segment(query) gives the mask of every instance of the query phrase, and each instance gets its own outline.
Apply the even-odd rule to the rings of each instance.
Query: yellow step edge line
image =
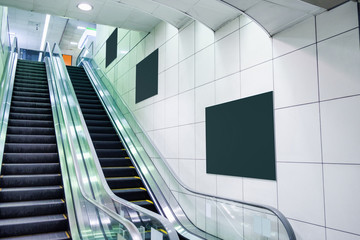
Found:
[[[125,159],[130,159],[130,157],[125,157]]]
[[[144,188],[140,187],[136,188],[124,188],[114,189],[110,189],[114,191],[115,190],[126,190],[139,189],[146,191],[148,191]]]
[[[162,232],[167,235],[168,233],[163,229],[157,229],[157,230]]]
[[[65,233],[68,238],[70,238],[70,236],[68,232],[66,230]]]
[[[135,168],[132,166],[125,166],[121,167],[102,167],[102,169],[116,168]]]
[[[148,200],[137,200],[133,201],[129,201],[134,203],[137,202],[141,202],[146,201],[152,204],[154,204],[152,201]]]
[[[62,199],[60,200],[64,203],[66,202]]]
[[[64,188],[60,185],[59,186],[60,188]]]
[[[64,213],[63,215],[66,220],[67,218],[67,217]]]
[[[140,179],[140,177],[136,176],[131,176],[127,177],[108,177],[104,179],[115,179],[128,178],[135,178]]]

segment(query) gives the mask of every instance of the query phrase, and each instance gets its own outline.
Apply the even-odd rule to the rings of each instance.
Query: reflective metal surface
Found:
[[[83,66],[91,81],[100,99],[119,135],[122,139],[135,165],[150,188],[153,195],[164,216],[168,218],[178,232],[189,239],[203,238],[208,239],[263,239],[296,240],[295,234],[290,224],[280,211],[269,206],[221,198],[196,192],[189,189],[178,179],[149,138],[146,133],[137,122],[128,107],[114,91],[110,82],[91,57],[92,53],[87,49],[87,56],[79,58],[79,64]],[[196,209],[196,219],[191,219],[187,216],[193,216]],[[198,222],[197,227],[191,221]],[[202,206],[197,208],[194,206]]]
[[[89,202],[96,211],[101,212],[98,216],[102,223],[106,222],[117,221],[120,226],[121,231],[128,234],[124,239],[143,239],[145,236],[145,232],[150,232],[152,228],[161,230],[166,233],[163,237],[165,239],[178,239],[177,233],[168,220],[161,216],[153,213],[136,205],[118,198],[108,188],[98,160],[84,120],[73,88],[65,67],[60,49],[55,45],[53,50],[49,53],[56,77],[54,77],[55,81],[52,83],[58,94],[58,101],[61,108],[59,110],[63,117],[63,124],[62,130],[68,138],[64,140],[69,146],[70,155],[66,160],[68,166],[72,165],[72,170],[68,171],[70,176],[76,176],[77,186],[81,194],[80,199],[82,198]],[[120,231],[111,225],[101,224],[103,233],[112,235],[115,231]],[[96,216],[89,219],[90,224],[96,217]],[[79,198],[74,196],[73,199]],[[75,206],[76,211],[79,209]],[[79,227],[80,233],[82,228]],[[140,235],[139,228],[142,233]],[[79,214],[85,215],[80,212]]]
[[[12,44],[9,46],[5,46],[4,50],[7,57],[4,70],[1,81],[0,96],[1,105],[0,112],[0,173],[1,169],[3,158],[5,143],[7,128],[9,116],[11,102],[14,83],[16,68],[17,64],[18,52],[17,38],[15,37]]]

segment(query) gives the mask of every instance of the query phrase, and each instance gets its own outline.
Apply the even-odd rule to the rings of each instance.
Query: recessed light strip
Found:
[[[93,8],[90,4],[86,3],[81,3],[76,6],[81,10],[85,11],[89,11],[93,9]]]
[[[47,14],[46,13],[45,23],[43,32],[42,37],[40,48],[40,52],[38,61],[41,61],[42,55],[42,51],[44,51],[46,37],[47,35],[49,24],[51,15]]]

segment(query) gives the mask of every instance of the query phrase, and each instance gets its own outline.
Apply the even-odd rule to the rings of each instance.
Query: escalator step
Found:
[[[106,115],[89,114],[88,114],[83,114],[85,119],[88,120],[108,120],[108,116]]]
[[[113,126],[109,127],[99,126],[101,127],[93,126],[88,126],[89,131],[91,134],[96,133],[112,133],[116,134],[116,133],[113,127],[111,127]]]
[[[124,149],[96,149],[96,152],[99,158],[106,157],[126,157],[128,156],[126,150]]]
[[[23,107],[19,107],[11,106],[10,112],[11,111],[17,113],[23,113],[40,114],[51,114],[52,112],[51,108],[39,108]]]
[[[111,178],[106,178],[108,184],[111,189],[132,188],[144,187],[143,186],[143,184],[140,178],[138,177],[109,177]]]
[[[80,103],[81,110],[82,109],[84,108],[89,109],[99,109],[103,110],[103,106],[100,104],[92,104]]]
[[[47,93],[38,93],[28,92],[14,91],[13,94],[13,96],[31,97],[38,97],[47,98],[47,99],[49,98],[49,94]]]
[[[95,133],[90,133],[91,137],[93,141],[114,141],[119,140],[119,136],[118,138],[117,134],[111,134]]]
[[[148,200],[142,200],[140,201],[131,201],[135,204],[145,208],[151,211],[156,212],[156,208],[152,201]]]
[[[98,108],[94,109],[90,108],[85,108],[81,107],[81,110],[83,114],[90,114],[103,115],[105,114],[106,116],[106,113],[104,109],[100,109]]]
[[[49,103],[34,102],[22,101],[14,101],[14,99],[11,103],[11,106],[16,107],[21,107],[38,108],[51,108],[51,104]]]
[[[108,120],[85,120],[88,127],[89,126],[100,126],[111,127],[112,125],[112,123]]]
[[[95,148],[104,149],[124,149],[124,147],[122,143],[118,140],[119,141],[93,141],[94,146]]]
[[[149,197],[147,192],[145,188],[140,187],[138,188],[117,189],[112,189],[113,193],[119,197],[128,201],[132,201],[140,199],[148,199]]]
[[[49,200],[26,201],[12,202],[8,202],[0,203],[0,219],[7,218],[16,218],[23,217],[40,215],[59,214],[65,212],[65,204],[64,200],[60,199],[51,199]]]
[[[40,87],[36,88],[22,87],[20,87],[14,86],[14,91],[27,92],[45,93],[48,93],[48,89],[43,87],[39,88]]]
[[[50,174],[55,174],[60,172],[60,167],[59,163],[15,163],[17,164],[11,163],[4,163],[2,166],[2,174],[6,175],[10,175],[31,174],[45,174],[43,173]]]
[[[99,158],[100,163],[102,167],[116,167],[131,166],[132,164],[130,159],[128,158]]]
[[[56,137],[53,135],[17,135],[7,134],[6,138],[6,142],[9,143],[56,143]],[[10,120],[13,121],[15,120]]]
[[[40,102],[38,103],[42,102],[49,103],[49,98],[36,97],[16,96],[13,95],[12,100],[13,101],[30,102]]]
[[[34,174],[30,175],[1,175],[0,178],[1,178],[0,187],[4,188],[21,187],[39,186],[54,185],[61,185],[62,180],[60,174]]]
[[[57,232],[38,234],[34,234],[23,236],[11,237],[11,240],[50,240],[48,239],[55,240],[67,240],[71,239],[70,234],[66,231],[60,231],[62,232]],[[0,239],[2,239],[1,237]]]
[[[5,143],[5,148],[4,152],[9,153],[56,153],[57,151],[57,144],[38,143],[32,144],[34,143],[7,143],[6,145]]]
[[[21,153],[4,153],[4,155],[3,159],[4,163],[52,163],[59,162],[59,160],[58,153],[29,153],[25,154]]]
[[[27,201],[38,200],[55,199],[59,199],[63,198],[63,190],[62,186],[58,185],[59,186],[50,186],[28,187],[6,188],[1,188],[0,191],[0,201],[3,202]]]
[[[53,120],[52,115],[50,114],[42,114],[24,113],[16,113],[10,112],[9,118],[12,119],[17,119],[34,120]]]
[[[134,167],[130,166],[131,167],[128,166],[124,167],[103,167],[103,172],[105,177],[109,177],[126,176],[137,176],[137,173]]]
[[[8,128],[7,133],[11,134],[30,135],[54,135],[54,128],[50,128],[34,127],[30,128],[28,127],[18,127],[8,126]]]
[[[53,122],[51,121],[37,120],[27,121],[29,120],[14,119],[10,119],[9,122],[9,126],[13,126],[30,127],[45,127],[50,128],[54,127]]]
[[[48,232],[64,231],[67,230],[67,217],[62,214],[55,214],[57,215],[36,216],[20,218],[8,219],[0,219],[0,234],[2,237],[6,237],[32,234]]]

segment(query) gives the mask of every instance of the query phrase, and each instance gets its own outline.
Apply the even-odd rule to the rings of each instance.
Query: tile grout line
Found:
[[[321,92],[320,87],[321,87],[320,83],[319,62],[319,57],[318,40],[318,36],[317,27],[318,29],[317,22],[317,18],[315,15],[315,26],[316,54],[316,59],[317,79],[318,95],[318,99],[319,105],[318,103],[319,119],[319,124],[320,144],[321,162],[322,178],[322,182],[323,208],[324,214],[323,212],[324,223],[324,227],[326,228],[327,224],[326,217],[326,202],[325,185],[324,162],[323,138],[322,133],[322,127],[321,106],[321,101],[320,103],[321,96]],[[327,239],[327,231],[325,230],[325,239]]]

